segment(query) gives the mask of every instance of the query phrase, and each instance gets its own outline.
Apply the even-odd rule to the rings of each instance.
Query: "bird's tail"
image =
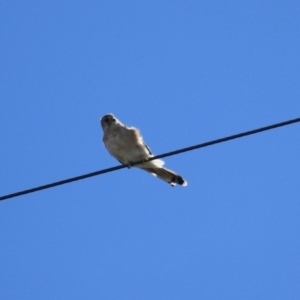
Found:
[[[182,186],[187,186],[187,181],[186,181],[179,175],[173,171],[165,168],[164,167],[158,168],[143,167],[140,165],[137,166],[144,170],[159,178],[164,181],[165,181],[174,187],[177,183],[178,184]]]

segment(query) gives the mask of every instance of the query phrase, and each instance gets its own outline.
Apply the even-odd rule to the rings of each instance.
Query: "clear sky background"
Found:
[[[0,8],[0,121],[1,154],[0,159],[0,196],[51,182],[118,165],[103,146],[99,118],[112,111],[124,124],[138,127],[154,153],[159,154],[300,116],[300,1],[208,1],[1,1]],[[178,186],[174,188],[138,169],[126,169],[0,202],[0,299],[296,299],[300,299],[300,141],[300,123],[286,127],[167,158],[166,166],[182,175],[189,183],[186,188]]]

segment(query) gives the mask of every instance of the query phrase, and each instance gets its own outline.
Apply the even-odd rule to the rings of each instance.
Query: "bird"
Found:
[[[129,127],[120,122],[112,113],[104,115],[100,120],[100,123],[103,130],[103,142],[108,152],[120,162],[130,168],[134,162],[141,162],[133,166],[139,168],[168,183],[173,187],[177,184],[183,186],[187,186],[187,181],[185,180],[178,174],[173,171],[163,167],[164,161],[158,159],[147,161],[154,156],[150,149],[143,140],[143,139],[138,129],[133,127]]]

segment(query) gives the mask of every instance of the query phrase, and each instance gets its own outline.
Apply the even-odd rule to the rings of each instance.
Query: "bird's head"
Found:
[[[119,122],[114,115],[110,113],[105,115],[101,118],[100,123],[102,127],[103,131],[104,131],[108,128],[113,124],[115,124]]]

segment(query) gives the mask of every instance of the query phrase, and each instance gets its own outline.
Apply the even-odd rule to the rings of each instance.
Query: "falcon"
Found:
[[[164,163],[162,160],[158,159],[148,161],[148,159],[154,156],[149,147],[145,143],[138,129],[124,125],[112,114],[106,114],[101,118],[100,123],[104,133],[103,138],[103,142],[109,153],[119,161],[130,168],[133,162],[141,162],[133,167],[139,168],[168,183],[173,187],[177,184],[185,187],[188,183],[178,174],[173,171],[163,167]]]

